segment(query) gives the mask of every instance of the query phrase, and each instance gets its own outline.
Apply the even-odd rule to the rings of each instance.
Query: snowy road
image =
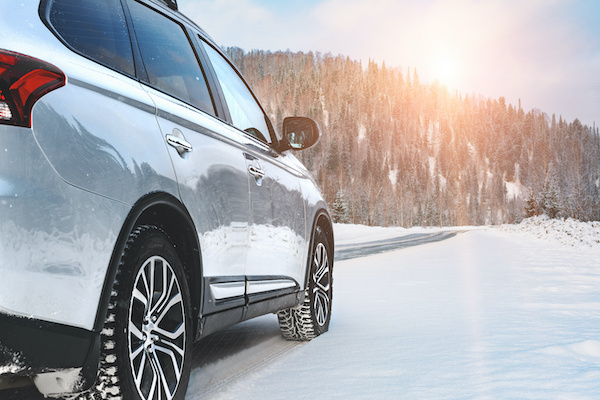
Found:
[[[518,236],[497,230],[484,229],[466,232],[444,241],[336,263],[333,319],[328,333],[308,343],[291,344],[278,337],[276,316],[270,315],[234,327],[230,337],[233,342],[240,340],[246,344],[224,359],[199,366],[193,373],[187,400],[208,399],[434,399],[598,399],[600,391],[600,247],[566,247],[559,243]],[[194,355],[202,359],[202,351]]]
[[[276,315],[269,315],[251,320],[210,336],[195,346],[192,373],[186,400],[254,399],[258,400],[335,399],[598,399],[600,391],[600,245],[568,247],[556,241],[544,240],[496,229],[472,229],[444,240],[335,263],[333,317],[329,332],[308,343],[286,342],[279,334]],[[339,249],[357,249],[362,241],[368,247],[392,244],[400,231],[405,235],[424,234],[408,240],[418,242],[438,237],[439,229],[403,230],[348,227],[336,234]]]
[[[430,233],[416,233],[408,234],[398,237],[368,241],[358,243],[340,244],[335,247],[335,261],[341,261],[361,257],[414,246],[442,241],[454,236],[459,233],[465,232],[453,230],[449,231],[440,230]]]

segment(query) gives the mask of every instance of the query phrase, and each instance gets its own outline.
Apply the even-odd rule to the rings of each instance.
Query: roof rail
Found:
[[[174,10],[178,10],[177,0],[164,0],[168,7]]]

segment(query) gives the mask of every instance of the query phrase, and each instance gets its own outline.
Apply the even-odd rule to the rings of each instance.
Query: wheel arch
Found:
[[[94,332],[101,332],[103,328],[108,309],[113,284],[115,280],[120,260],[129,236],[138,225],[153,225],[163,230],[172,241],[177,253],[181,259],[185,271],[191,298],[193,315],[193,325],[194,333],[198,328],[198,315],[201,308],[202,294],[202,265],[200,247],[195,227],[191,217],[187,210],[178,199],[168,193],[152,193],[139,200],[132,208],[122,227],[112,254],[105,279],[94,326]]]

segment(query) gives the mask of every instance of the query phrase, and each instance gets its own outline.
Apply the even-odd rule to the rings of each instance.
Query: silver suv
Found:
[[[267,313],[277,312],[282,333],[287,339],[308,340],[328,330],[331,312],[333,243],[331,219],[326,205],[310,174],[291,153],[313,146],[321,136],[317,124],[309,118],[287,117],[278,132],[237,70],[202,29],[178,12],[174,1],[140,0],[3,0],[0,22],[2,33],[0,44],[0,389],[21,376],[31,377],[41,394],[57,397],[83,393],[84,398],[184,399],[189,377],[192,343],[224,327]]]

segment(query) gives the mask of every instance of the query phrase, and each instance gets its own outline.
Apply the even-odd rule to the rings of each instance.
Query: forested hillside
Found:
[[[539,110],[525,111],[518,105],[507,104],[503,98],[492,99],[450,92],[439,84],[420,83],[417,71],[403,71],[370,62],[368,66],[341,56],[306,53],[252,51],[248,54],[237,48],[227,48],[228,54],[249,81],[276,126],[280,126],[284,116],[310,116],[318,122],[323,132],[321,141],[315,148],[296,154],[315,176],[338,221],[372,225],[423,226],[472,225],[510,223],[530,215],[544,213],[552,217],[572,217],[582,220],[600,220],[600,137],[597,129],[582,125],[579,120],[565,121],[557,116],[550,117]]]

